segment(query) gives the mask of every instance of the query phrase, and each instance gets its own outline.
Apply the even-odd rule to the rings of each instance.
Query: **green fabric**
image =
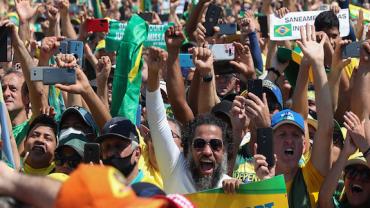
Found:
[[[344,182],[343,180],[339,180],[338,183],[338,184],[333,196],[335,199],[339,201],[341,195],[344,188]]]
[[[94,17],[97,18],[103,18],[103,17],[100,5],[101,5],[101,0],[91,0],[91,2],[93,7]]]
[[[113,80],[112,100],[111,111],[111,116],[123,116],[129,119],[132,123],[136,123],[136,117],[137,109],[139,104],[140,90],[142,79],[141,69],[143,64],[142,55],[143,43],[146,39],[148,35],[148,24],[141,18],[135,14],[131,18],[127,25],[123,38],[121,42],[117,57],[117,62]]]
[[[311,207],[309,195],[307,191],[307,190],[303,175],[302,170],[300,167],[299,169],[293,180],[291,189],[288,197],[289,207],[292,208],[301,208],[305,207],[309,208]]]
[[[56,89],[54,85],[51,85],[49,88],[49,92],[48,99],[49,105],[54,108],[54,112],[56,113],[55,117],[54,117],[56,121],[59,121],[63,112],[65,109],[65,105],[61,91]]]
[[[15,138],[17,146],[19,146],[26,137],[26,135],[30,125],[29,120],[27,120],[22,123],[12,127],[13,134]]]

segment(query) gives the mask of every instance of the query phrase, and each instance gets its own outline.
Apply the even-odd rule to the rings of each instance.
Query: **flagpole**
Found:
[[[0,118],[1,132],[2,144],[3,142],[2,152],[5,153],[5,157],[7,158],[8,162],[12,164],[13,167],[15,167],[14,159],[13,157],[12,150],[10,142],[10,136],[8,127],[7,116],[8,113],[5,105],[2,88],[0,88]],[[0,87],[1,85],[1,80],[0,82]]]

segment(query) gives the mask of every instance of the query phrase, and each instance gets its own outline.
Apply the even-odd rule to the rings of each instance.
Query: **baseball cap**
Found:
[[[232,102],[228,100],[223,100],[217,104],[212,108],[211,113],[215,115],[217,115],[222,114],[227,116],[231,119],[232,118],[230,114],[230,111],[232,107]]]
[[[274,84],[274,83],[269,80],[263,80],[262,84],[263,86],[263,91],[266,92],[271,92],[274,96],[279,105],[281,111],[282,108],[283,110],[283,100],[281,91],[279,87]]]
[[[369,169],[370,167],[368,164],[366,159],[363,155],[363,153],[358,151],[358,152],[355,153],[350,156],[346,164],[346,167],[352,165],[363,165],[368,167]]]
[[[97,136],[98,134],[98,129],[97,125],[90,112],[88,112],[85,108],[78,106],[74,106],[67,108],[62,114],[60,121],[60,125],[61,127],[64,120],[69,114],[74,113],[80,116],[83,120],[92,130]]]
[[[139,145],[139,136],[135,125],[128,119],[124,117],[114,117],[104,125],[101,136],[98,137],[96,142],[100,143],[105,139],[113,136],[137,142]]]
[[[71,147],[73,149],[82,157],[84,156],[84,146],[87,142],[87,138],[82,134],[81,134],[72,133],[67,136],[59,141],[59,144],[56,150],[57,151],[61,150],[62,147],[67,146]]]
[[[287,109],[277,113],[272,116],[272,120],[271,125],[274,130],[284,124],[291,124],[297,126],[304,134],[304,120],[303,118],[300,114],[289,109]]]
[[[131,188],[125,185],[126,180],[122,174],[115,168],[107,166],[92,166],[84,164],[81,164],[70,176],[68,180],[64,182],[58,194],[55,204],[57,208],[68,207],[88,207],[92,208],[109,207],[137,207],[144,208],[167,207],[168,201],[161,199],[157,199],[139,198]]]

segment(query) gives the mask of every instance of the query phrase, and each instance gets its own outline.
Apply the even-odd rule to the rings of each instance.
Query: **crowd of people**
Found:
[[[6,138],[2,138],[2,161],[0,167],[0,204],[4,207],[194,207],[195,203],[186,198],[186,194],[220,188],[232,198],[241,185],[269,179],[280,174],[284,176],[289,207],[370,207],[370,31],[367,26],[370,3],[366,0],[243,0],[202,0],[194,1],[172,0],[93,0],[1,0],[0,5],[0,34],[8,34],[11,40],[0,43],[11,54],[11,59],[0,63],[0,77],[2,86],[5,121],[1,123],[1,132],[9,132],[10,147],[5,145]],[[292,12],[315,11],[322,11],[311,24],[300,27],[300,39],[279,41],[269,39],[272,34],[264,34],[269,22],[258,21],[261,16],[282,18]],[[99,17],[105,18],[110,24],[115,21],[125,23],[125,32],[117,52],[108,47],[107,32],[89,32],[88,22]],[[35,67],[52,67],[73,69],[76,80],[74,84],[58,83],[47,85],[45,81],[35,81],[33,75]],[[139,25],[166,25],[163,41],[166,47],[143,46]],[[218,23],[238,25],[235,34],[222,34],[217,25],[211,29],[205,24],[208,8],[222,8]],[[340,35],[340,22],[336,14],[342,9],[348,9],[350,4],[363,8],[357,16],[350,15],[349,36]],[[232,60],[219,61],[211,45],[231,43],[234,51]],[[61,48],[68,40],[82,43],[83,57],[65,51]],[[273,131],[268,147],[260,147],[259,136],[265,129]],[[354,42],[358,43],[359,55],[344,56],[343,51]],[[249,87],[262,83],[261,95]],[[193,66],[184,65],[181,57],[190,57]],[[270,148],[270,152],[260,153],[263,148]],[[152,16],[142,21],[144,13]]]

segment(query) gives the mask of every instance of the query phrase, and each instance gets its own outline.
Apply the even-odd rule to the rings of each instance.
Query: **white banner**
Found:
[[[323,11],[308,11],[304,12],[291,12],[287,14],[281,19],[273,14],[269,15],[269,31],[271,40],[293,40],[300,39],[300,27],[306,25],[306,23],[313,25],[316,17]],[[350,30],[349,25],[349,13],[348,9],[342,9],[337,15],[339,22],[339,26],[340,36],[343,37],[348,35]]]

